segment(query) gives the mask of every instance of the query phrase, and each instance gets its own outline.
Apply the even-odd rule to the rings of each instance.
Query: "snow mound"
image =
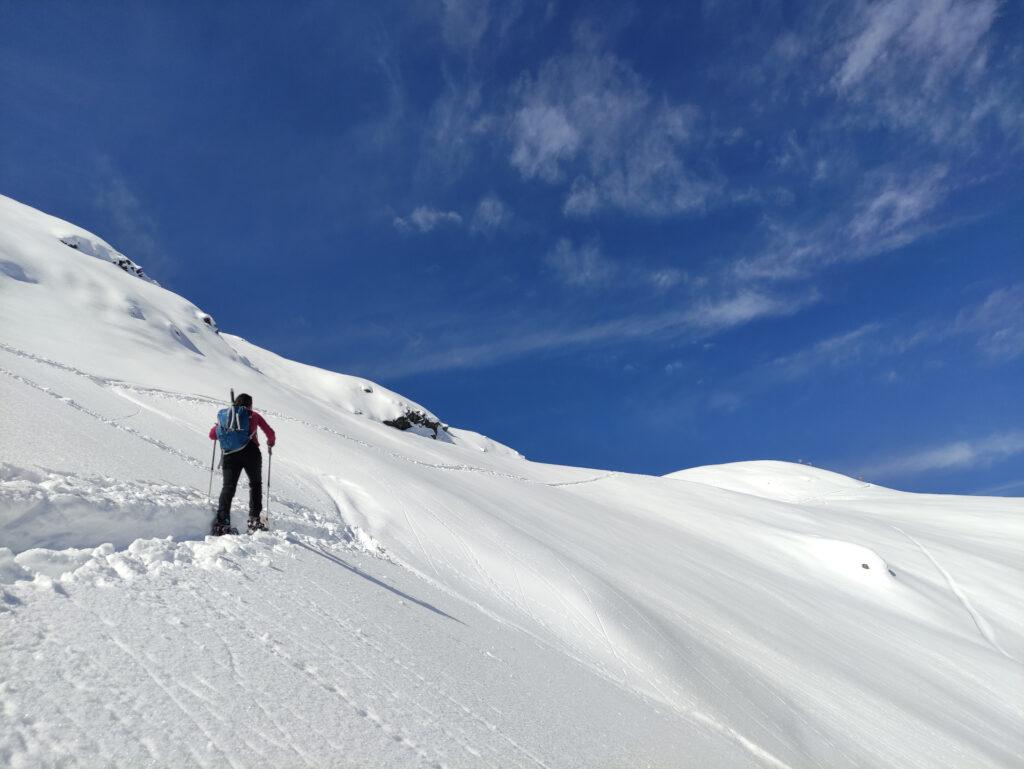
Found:
[[[16,551],[39,547],[60,549],[77,546],[86,542],[110,542],[123,549],[137,538],[169,535],[178,538],[201,538],[209,530],[211,515],[206,495],[194,488],[159,482],[131,481],[99,476],[83,477],[34,468],[23,468],[7,463],[0,463],[0,530],[3,544]]]
[[[676,471],[663,477],[704,484],[718,488],[785,502],[807,502],[824,497],[852,493],[873,485],[834,472],[801,464],[770,460],[758,460],[705,466]]]
[[[814,571],[819,572],[823,569],[855,586],[868,586],[874,588],[892,586],[896,573],[878,553],[869,547],[853,542],[820,537],[804,537],[797,541],[790,552],[795,557],[815,567]]]

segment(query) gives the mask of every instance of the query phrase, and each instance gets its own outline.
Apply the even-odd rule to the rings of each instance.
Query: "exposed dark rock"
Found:
[[[211,328],[216,334],[220,334],[220,332],[216,322],[212,316],[199,310],[195,311],[195,317]]]
[[[427,416],[423,412],[407,409],[405,413],[393,420],[383,420],[384,424],[403,431],[411,428],[415,425],[425,428],[433,432],[433,438],[436,439],[438,435],[438,429],[448,432],[448,425],[442,423]]]
[[[94,257],[111,262],[126,272],[149,282],[157,283],[147,275],[140,266],[122,254],[101,244],[96,243],[79,235],[69,235],[59,239],[64,245]]]

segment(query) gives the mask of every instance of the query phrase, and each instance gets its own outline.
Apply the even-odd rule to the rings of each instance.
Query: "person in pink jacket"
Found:
[[[252,410],[252,397],[244,393],[237,396],[233,406],[248,409],[250,438],[242,449],[224,455],[222,460],[223,474],[223,484],[219,499],[217,514],[212,533],[218,535],[231,533],[231,523],[230,512],[238,481],[243,469],[247,476],[250,488],[248,529],[250,533],[259,530],[267,530],[260,516],[263,508],[262,487],[262,455],[260,449],[257,428],[263,431],[267,440],[268,447],[271,452],[276,440],[275,432],[260,414]],[[218,440],[218,425],[214,425],[209,434],[211,440]]]

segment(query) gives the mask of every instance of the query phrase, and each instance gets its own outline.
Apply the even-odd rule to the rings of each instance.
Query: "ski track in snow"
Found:
[[[120,424],[120,418],[114,418],[106,417],[81,405],[71,398],[62,395],[52,388],[38,383],[26,377],[20,375],[4,367],[0,367],[0,373],[5,375],[16,381],[52,397],[69,407],[115,429],[122,431],[184,461],[194,467],[205,467],[204,462],[191,455],[177,449],[159,440],[143,434],[132,427]],[[96,380],[89,375],[81,374],[91,379]]]
[[[1011,661],[1021,662],[1001,647],[990,624],[974,607],[966,594],[948,571],[941,565],[930,551],[918,540],[897,526],[891,524],[891,528],[906,538],[918,548],[928,559],[941,575],[951,591],[969,615],[983,639],[997,652]]]

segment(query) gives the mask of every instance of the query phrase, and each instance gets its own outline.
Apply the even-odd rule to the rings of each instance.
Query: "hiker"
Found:
[[[209,432],[210,440],[220,440],[222,451],[223,483],[212,533],[216,536],[232,533],[230,511],[238,480],[242,471],[246,473],[250,487],[248,531],[266,530],[266,526],[261,519],[262,504],[262,456],[257,435],[257,426],[265,433],[270,454],[276,441],[275,433],[260,414],[252,410],[252,397],[244,393],[237,396],[232,407],[221,410],[218,414],[218,422]]]

